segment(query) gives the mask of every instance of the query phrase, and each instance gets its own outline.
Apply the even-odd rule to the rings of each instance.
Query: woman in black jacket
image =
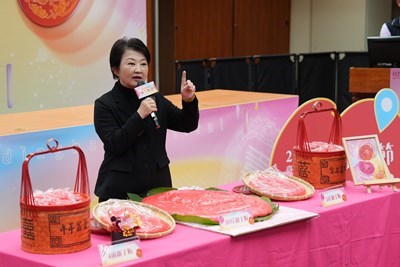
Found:
[[[197,129],[199,117],[198,101],[195,95],[195,87],[191,81],[186,79],[186,72],[182,73],[181,91],[182,101],[182,109],[180,109],[159,93],[143,99],[139,99],[134,90],[140,81],[147,81],[148,71],[150,60],[150,51],[140,39],[123,37],[115,42],[110,53],[110,65],[113,77],[117,80],[113,88],[95,101],[94,110],[94,125],[97,133],[104,145],[104,158],[100,167],[94,193],[99,197],[100,202],[110,198],[127,199],[127,193],[133,193],[144,196],[151,189],[157,187],[168,187],[172,186],[169,164],[170,162],[165,148],[167,129],[182,132],[190,132]],[[151,113],[156,113],[160,127],[156,129]]]

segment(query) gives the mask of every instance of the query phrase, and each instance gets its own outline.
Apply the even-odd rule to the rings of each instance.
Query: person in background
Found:
[[[197,129],[199,118],[198,100],[195,94],[195,86],[191,81],[186,79],[186,71],[182,73],[181,85],[182,109],[176,106],[159,93],[153,95],[142,100],[138,98],[134,90],[140,80],[147,83],[150,59],[150,53],[147,47],[140,39],[123,37],[115,42],[111,49],[109,61],[112,74],[116,82],[111,90],[94,101],[94,127],[104,146],[104,158],[100,166],[94,192],[99,198],[99,202],[105,201],[111,198],[126,199],[129,192],[143,196],[151,189],[157,187],[172,187],[169,165],[170,161],[165,148],[167,129],[188,133]],[[153,111],[158,118],[160,127],[157,129],[150,115]]]
[[[381,37],[400,36],[400,17],[398,17],[394,19],[386,22],[382,25],[380,33],[380,37]],[[396,0],[397,6],[400,7],[400,0]]]

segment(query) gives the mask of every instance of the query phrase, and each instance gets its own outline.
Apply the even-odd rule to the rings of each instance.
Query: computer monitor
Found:
[[[393,36],[389,37],[367,37],[367,41],[369,58],[369,63],[370,67],[382,67],[395,68],[400,67],[400,36]]]

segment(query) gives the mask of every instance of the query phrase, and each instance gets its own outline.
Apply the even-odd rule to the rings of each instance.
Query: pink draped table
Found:
[[[175,266],[179,267],[196,266],[339,266],[400,266],[400,194],[386,187],[381,189],[373,186],[371,195],[367,193],[365,188],[348,183],[344,189],[349,199],[345,202],[331,207],[321,207],[321,200],[318,190],[311,199],[297,202],[276,202],[282,205],[317,213],[318,217],[256,232],[242,236],[234,237],[213,232],[193,228],[178,224],[172,234],[158,239],[148,240],[142,240],[140,244],[143,251],[143,258],[115,266]],[[21,250],[20,229],[0,233],[0,266],[34,266],[101,266],[98,244],[109,244],[109,236],[92,234],[92,246],[84,251],[68,254],[46,255],[28,253]],[[221,187],[227,189],[242,183],[238,182]],[[7,219],[3,214],[2,219]]]

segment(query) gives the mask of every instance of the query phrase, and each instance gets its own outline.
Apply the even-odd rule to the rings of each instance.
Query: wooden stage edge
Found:
[[[84,105],[80,106],[46,110],[5,114],[0,115],[0,125],[2,125],[0,132],[0,136],[7,135],[16,134],[61,128],[71,127],[90,124],[93,124],[93,105]],[[260,102],[277,99],[297,97],[297,95],[274,94],[257,92],[252,92],[216,89],[214,90],[195,92],[199,101],[199,109],[204,109],[227,106],[230,105]],[[181,96],[178,94],[166,96],[169,99],[176,105],[181,107]]]
[[[358,68],[354,67],[350,68],[349,81],[349,89],[350,93],[357,94],[375,94],[383,88],[390,88],[390,84],[391,68]]]

